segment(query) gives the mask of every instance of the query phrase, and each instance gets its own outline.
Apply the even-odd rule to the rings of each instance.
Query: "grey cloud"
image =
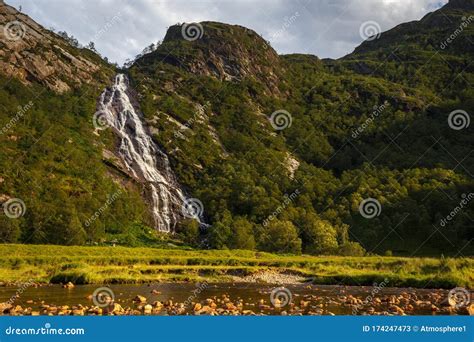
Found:
[[[296,0],[264,0],[260,1],[246,0],[206,0],[202,1],[178,0],[98,0],[94,1],[80,0],[7,0],[9,4],[16,7],[22,6],[22,11],[46,27],[53,27],[57,30],[64,30],[73,35],[84,45],[93,39],[99,52],[111,60],[121,64],[128,58],[132,58],[150,43],[162,40],[168,27],[178,22],[196,22],[208,20],[242,25],[254,30],[270,41],[271,45],[280,53],[310,53],[322,57],[338,58],[350,52],[363,41],[359,33],[360,25],[367,21],[377,21],[383,32],[401,23],[419,19],[427,13],[444,5],[448,0]]]

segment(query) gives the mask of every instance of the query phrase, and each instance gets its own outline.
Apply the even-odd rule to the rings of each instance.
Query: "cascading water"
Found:
[[[164,232],[173,232],[177,223],[183,216],[182,210],[185,197],[170,167],[167,155],[161,151],[148,133],[137,110],[133,106],[128,90],[128,80],[124,74],[118,74],[115,78],[115,82],[113,86],[104,90],[100,97],[98,108],[98,112],[115,131],[120,140],[118,153],[129,172],[135,179],[145,184],[148,195],[152,206],[151,211],[157,229]]]

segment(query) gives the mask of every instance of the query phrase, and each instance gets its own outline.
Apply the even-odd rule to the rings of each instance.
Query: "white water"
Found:
[[[128,81],[125,75],[118,74],[112,87],[108,88],[102,93],[99,101],[98,110],[104,116],[109,125],[113,127],[120,140],[118,153],[128,170],[134,178],[144,184],[152,206],[150,209],[157,229],[164,232],[171,232],[175,230],[176,223],[182,218],[182,206],[185,199],[183,194],[170,167],[167,155],[161,151],[146,130],[139,115],[135,109],[127,92]]]

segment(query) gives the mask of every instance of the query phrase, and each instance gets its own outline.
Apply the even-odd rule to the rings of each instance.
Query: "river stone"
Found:
[[[63,288],[70,289],[74,288],[76,286],[71,282],[66,283],[68,284],[63,285]]]
[[[141,303],[145,303],[147,302],[147,298],[143,296],[139,295],[138,295],[134,298],[134,302]]]
[[[6,313],[12,309],[12,305],[8,303],[0,303],[0,313]]]

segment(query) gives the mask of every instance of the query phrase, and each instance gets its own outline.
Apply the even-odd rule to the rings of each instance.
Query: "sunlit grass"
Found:
[[[387,286],[442,287],[466,286],[472,288],[474,284],[474,258],[449,258],[443,259],[369,256],[365,257],[305,256],[279,255],[252,251],[236,250],[197,250],[109,247],[58,246],[52,245],[0,245],[0,282],[19,282],[31,280],[39,282],[64,282],[71,281],[75,283],[130,283],[207,280],[212,282],[223,281],[232,281],[234,275],[247,275],[258,271],[272,269],[299,274],[317,283],[328,284],[371,285],[375,282],[388,281]]]

